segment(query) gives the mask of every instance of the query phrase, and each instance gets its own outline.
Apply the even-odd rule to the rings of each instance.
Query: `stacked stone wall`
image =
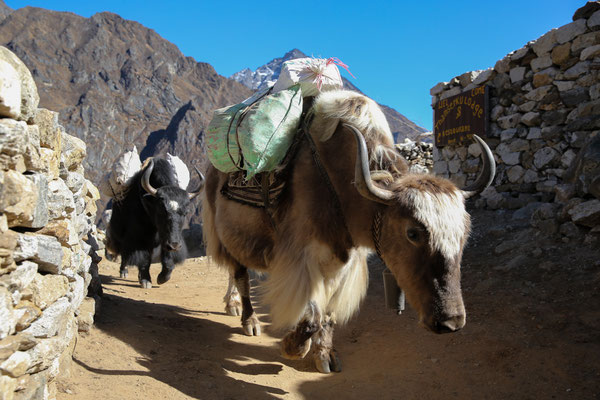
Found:
[[[96,203],[100,193],[86,177],[82,164],[87,148],[81,140],[67,134],[58,122],[57,113],[38,108],[39,99],[37,89],[30,73],[22,62],[6,48],[0,46],[0,399],[41,399],[54,398],[56,391],[55,379],[60,374],[67,374],[78,331],[90,330],[96,302],[87,294],[99,294],[101,289],[97,274],[98,256],[94,252]]]
[[[499,60],[494,67],[486,70],[468,72],[431,88],[432,106],[442,99],[486,85],[490,88],[489,117],[490,123],[486,141],[493,150],[498,167],[493,186],[483,193],[477,204],[481,207],[519,209],[533,203],[554,203],[560,206],[554,209],[562,215],[555,223],[548,224],[548,230],[553,233],[562,228],[560,224],[569,223],[598,229],[600,222],[600,90],[600,2],[594,0],[575,12],[572,23],[552,30]],[[455,180],[458,185],[469,183],[475,178],[480,163],[478,145],[472,144],[467,147],[455,146],[435,147],[433,153],[435,173]]]

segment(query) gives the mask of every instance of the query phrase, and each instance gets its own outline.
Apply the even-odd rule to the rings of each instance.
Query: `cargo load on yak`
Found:
[[[113,169],[103,176],[99,189],[101,193],[120,202],[126,193],[132,178],[139,170],[145,167],[150,158],[146,159],[142,164],[136,146],[134,145],[132,149],[124,152],[118,157],[113,165]],[[173,170],[174,176],[180,188],[185,190],[189,184],[190,178],[189,170],[183,161],[178,157],[167,153],[166,158]]]
[[[248,183],[259,173],[275,171],[284,159],[292,144],[300,125],[303,109],[303,98],[315,96],[322,91],[342,88],[343,84],[337,65],[348,68],[336,58],[323,59],[311,58],[302,58],[285,61],[278,79],[274,86],[253,96],[241,103],[215,110],[211,121],[205,135],[205,145],[208,158],[215,168],[226,173],[237,172],[236,181],[241,177]]]

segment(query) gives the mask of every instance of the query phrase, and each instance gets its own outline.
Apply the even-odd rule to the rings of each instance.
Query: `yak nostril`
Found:
[[[457,315],[440,322],[435,322],[434,330],[438,333],[448,333],[455,332],[461,329],[465,324],[465,320],[464,315]]]
[[[181,248],[181,244],[177,242],[166,243],[166,247],[168,251],[177,251]]]

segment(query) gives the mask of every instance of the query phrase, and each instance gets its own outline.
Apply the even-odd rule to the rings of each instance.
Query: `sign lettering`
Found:
[[[453,145],[460,144],[466,139],[471,139],[472,135],[476,134],[483,137],[487,136],[488,114],[488,101],[489,95],[487,86],[481,86],[460,94],[438,101],[434,106],[434,129],[435,143],[437,147],[442,147],[449,144]]]

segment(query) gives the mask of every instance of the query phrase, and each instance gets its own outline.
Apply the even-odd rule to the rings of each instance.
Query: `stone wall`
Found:
[[[56,390],[55,379],[59,374],[67,374],[78,330],[90,330],[96,301],[87,294],[98,294],[101,289],[97,273],[98,257],[93,249],[95,228],[94,223],[99,192],[85,176],[82,163],[86,153],[86,146],[81,140],[67,134],[59,123],[57,113],[37,108],[39,100],[36,86],[29,71],[17,57],[4,47],[0,47],[0,399],[41,399],[54,398]]]
[[[409,162],[411,170],[415,172],[426,173],[432,172],[433,166],[433,145],[430,141],[430,135],[426,137],[427,141],[414,141],[408,138],[405,139],[404,142],[396,144],[396,147],[400,154]]]
[[[599,230],[600,220],[600,80],[600,2],[594,0],[575,12],[572,23],[552,30],[499,60],[493,68],[465,73],[446,82],[439,83],[431,89],[432,105],[445,98],[485,85],[490,87],[490,125],[486,141],[493,150],[498,166],[497,174],[493,186],[486,190],[477,202],[479,207],[518,209],[537,202],[558,204],[554,211],[562,216],[547,226],[550,234],[564,228],[561,224],[569,223]],[[453,179],[460,186],[473,180],[479,168],[479,148],[473,144],[467,147],[449,146],[434,149],[434,173]]]

